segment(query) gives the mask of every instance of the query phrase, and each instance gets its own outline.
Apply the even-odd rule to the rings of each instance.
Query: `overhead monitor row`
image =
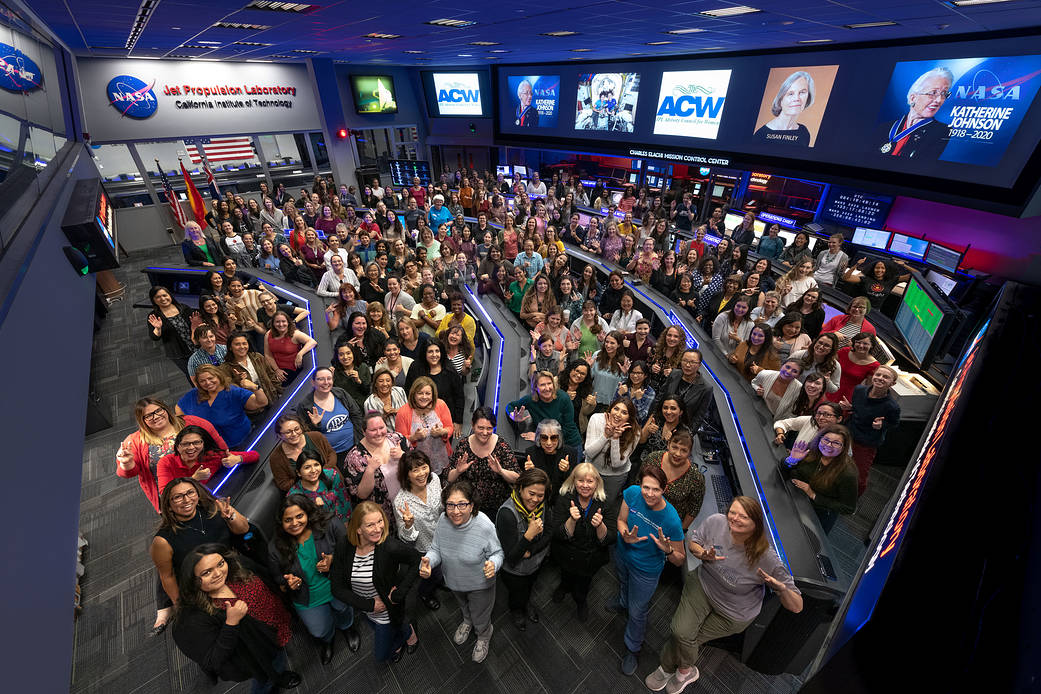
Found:
[[[433,117],[482,117],[490,115],[490,109],[485,105],[490,93],[488,71],[422,71],[421,75],[429,114]],[[397,85],[392,74],[350,74],[350,80],[356,112],[361,115],[384,114],[398,113],[397,94],[406,85]]]
[[[1035,97],[1041,84],[1041,49],[1036,36],[949,44],[836,50],[797,54],[606,63],[495,67],[498,101],[497,132],[502,137],[589,139],[607,143],[658,146],[694,152],[745,153],[906,173],[1011,188],[1041,138],[1041,115]]]

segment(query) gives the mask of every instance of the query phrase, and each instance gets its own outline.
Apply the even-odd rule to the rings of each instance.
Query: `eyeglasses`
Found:
[[[944,100],[952,94],[949,90],[943,90],[935,89],[927,92],[918,92],[915,94],[922,96],[926,96],[931,100],[939,98]]]
[[[159,419],[166,415],[167,413],[165,409],[160,408],[151,412],[145,413],[142,415],[142,419],[146,421]]]
[[[180,494],[176,494],[171,496],[171,501],[174,503],[180,503],[190,499],[197,498],[198,494],[197,494],[196,490],[193,489],[186,492]]]
[[[457,510],[462,511],[468,509],[472,504],[469,502],[465,502],[455,503],[449,502],[445,504],[446,511],[452,511]]]
[[[181,447],[201,447],[204,445],[202,441],[183,441],[178,445]]]
[[[844,441],[838,441],[825,439],[821,439],[820,444],[824,445],[830,448],[839,448],[844,445]]]
[[[540,441],[559,441],[559,435],[550,435],[544,434],[540,436]]]
[[[282,436],[284,437],[295,436],[299,435],[303,433],[301,428],[297,427],[292,429],[282,431]]]
[[[824,417],[833,419],[837,419],[837,415],[832,412],[826,411],[821,411],[817,412],[817,417]]]

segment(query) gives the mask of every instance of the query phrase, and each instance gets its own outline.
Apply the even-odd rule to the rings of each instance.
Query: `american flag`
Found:
[[[182,230],[188,221],[187,217],[184,211],[181,207],[177,196],[173,189],[166,173],[156,159],[162,184],[166,198],[171,208],[171,211]]]
[[[192,163],[198,164],[203,162],[202,152],[204,152],[207,160],[211,162],[234,161],[248,161],[253,159],[255,155],[252,144],[252,137],[217,138],[208,138],[184,141],[186,151]]]

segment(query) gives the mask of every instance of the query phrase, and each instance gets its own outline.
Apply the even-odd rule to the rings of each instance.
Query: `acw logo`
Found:
[[[658,116],[664,115],[682,117],[717,118],[724,105],[725,97],[717,98],[711,97],[713,90],[701,85],[677,85],[673,90],[673,94],[666,96],[659,105]]]
[[[438,102],[461,103],[459,102],[474,103],[480,102],[480,93],[479,89],[465,89],[461,84],[453,84],[444,89],[440,90],[438,96]]]

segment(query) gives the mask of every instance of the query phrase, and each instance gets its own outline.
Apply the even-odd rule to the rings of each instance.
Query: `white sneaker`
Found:
[[[455,632],[453,639],[455,644],[460,645],[464,644],[467,640],[472,630],[472,626],[465,622],[459,625]]]
[[[668,694],[678,694],[684,690],[688,685],[694,682],[699,678],[700,674],[697,667],[693,667],[690,672],[686,675],[677,670],[677,671],[667,685],[666,690]]]
[[[479,663],[484,661],[488,654],[489,648],[489,640],[478,639],[472,654],[472,661]]]
[[[645,678],[645,685],[652,691],[656,692],[666,688],[667,684],[672,680],[674,673],[666,673],[660,665],[659,667]]]

